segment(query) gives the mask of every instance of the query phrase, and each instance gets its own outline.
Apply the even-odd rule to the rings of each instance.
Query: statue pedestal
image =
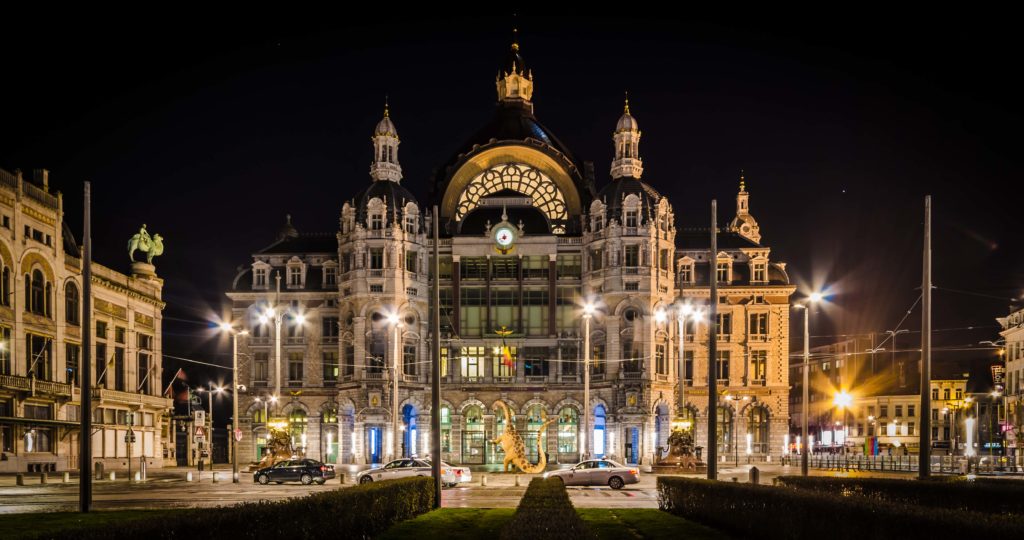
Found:
[[[147,279],[156,278],[155,267],[153,264],[137,261],[133,261],[131,265],[131,273],[133,277]]]

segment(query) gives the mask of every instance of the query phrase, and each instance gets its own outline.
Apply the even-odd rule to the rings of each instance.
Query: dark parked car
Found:
[[[297,481],[305,485],[313,483],[322,484],[335,477],[334,467],[312,459],[295,459],[280,461],[272,466],[258,470],[254,474],[254,481],[264,485],[273,482],[280,484],[284,482]]]

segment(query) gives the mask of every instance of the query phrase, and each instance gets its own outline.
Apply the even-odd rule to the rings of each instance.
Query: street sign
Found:
[[[196,444],[202,445],[205,444],[205,437],[203,436],[196,436],[195,439]]]
[[[195,410],[194,413],[195,420],[195,424],[201,426],[206,424],[206,411],[202,410]]]
[[[201,426],[196,426],[195,435],[196,439],[200,438],[205,437],[205,433],[203,427]]]
[[[235,429],[234,432],[234,437],[237,443],[242,441],[243,433],[241,429]]]

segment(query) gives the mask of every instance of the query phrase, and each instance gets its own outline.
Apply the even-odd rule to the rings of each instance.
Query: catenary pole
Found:
[[[83,351],[80,369],[81,379],[80,390],[81,394],[79,448],[79,504],[80,512],[86,513],[90,511],[92,490],[92,479],[91,475],[92,457],[91,434],[92,404],[91,396],[92,384],[92,333],[91,326],[92,318],[91,277],[91,182],[84,182],[82,279],[83,279],[82,323]]]
[[[432,224],[433,232],[433,259],[432,263],[433,283],[432,298],[433,302],[432,319],[432,331],[434,339],[433,356],[433,367],[431,391],[432,404],[431,427],[431,467],[434,480],[434,508],[441,508],[441,409],[440,397],[441,355],[439,293],[439,217],[438,208],[435,204],[433,208]]]
[[[717,444],[717,379],[717,306],[718,302],[717,265],[717,200],[711,200],[711,223],[709,269],[710,290],[709,301],[709,320],[708,390],[707,436],[708,446],[707,479],[712,480],[717,480],[717,463],[718,459]]]
[[[919,478],[926,478],[930,476],[930,451],[931,417],[929,413],[931,409],[930,393],[931,351],[931,310],[932,306],[931,263],[931,196],[927,195],[925,199],[925,211],[922,282],[922,325],[921,342],[922,354],[920,374],[920,385],[921,419],[919,445]]]

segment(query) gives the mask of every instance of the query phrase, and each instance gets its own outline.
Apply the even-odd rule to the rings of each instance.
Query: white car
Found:
[[[639,482],[639,471],[637,467],[627,467],[613,461],[605,459],[583,461],[569,469],[558,470],[544,473],[544,478],[557,478],[563,481],[565,486],[601,486],[606,485],[614,489],[620,489],[627,484],[634,484]]]
[[[416,476],[431,476],[431,460],[414,458],[403,458],[392,461],[381,467],[361,472],[357,475],[356,480],[359,484],[392,479]],[[470,469],[466,467],[457,467],[441,462],[441,474],[442,484],[446,487],[453,487],[460,483],[469,482],[473,479]]]

